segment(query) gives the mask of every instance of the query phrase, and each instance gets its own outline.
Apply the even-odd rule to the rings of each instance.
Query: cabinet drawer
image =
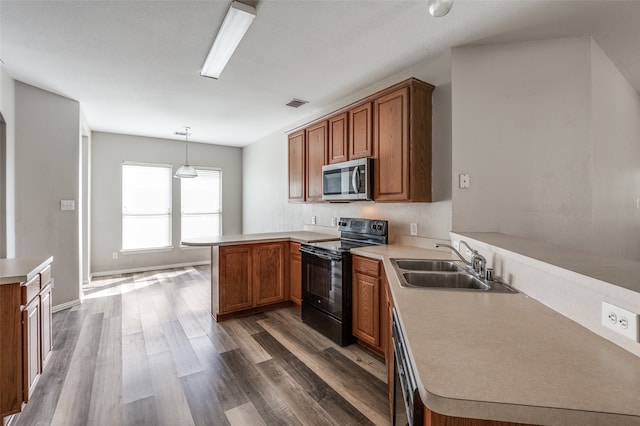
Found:
[[[42,288],[46,287],[51,281],[51,265],[49,265],[43,269],[40,273],[41,287]]]
[[[26,305],[38,295],[40,291],[40,286],[41,282],[40,279],[40,275],[38,274],[23,286],[22,287],[22,305]]]
[[[378,277],[380,274],[380,261],[357,256],[353,256],[353,270],[360,273],[375,277]]]

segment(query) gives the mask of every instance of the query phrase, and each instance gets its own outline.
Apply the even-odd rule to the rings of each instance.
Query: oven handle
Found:
[[[316,256],[322,259],[332,261],[342,261],[342,257],[338,255],[332,255],[323,251],[318,250],[304,246],[301,246],[300,251],[300,252],[309,254],[315,256]]]

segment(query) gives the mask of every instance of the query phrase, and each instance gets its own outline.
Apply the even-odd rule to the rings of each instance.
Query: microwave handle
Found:
[[[354,193],[358,193],[359,181],[358,167],[355,167],[354,170],[352,180],[352,184],[354,191]]]

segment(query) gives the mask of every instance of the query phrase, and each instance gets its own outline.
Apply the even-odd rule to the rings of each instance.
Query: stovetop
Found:
[[[341,232],[341,239],[314,243],[304,243],[303,245],[309,247],[334,253],[347,253],[353,248],[375,245],[387,244],[388,234],[388,222],[384,220],[376,220],[357,218],[340,218],[338,222],[338,228]]]

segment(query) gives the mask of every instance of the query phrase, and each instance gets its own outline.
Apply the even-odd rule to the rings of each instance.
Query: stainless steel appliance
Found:
[[[392,336],[394,348],[394,383],[393,396],[394,400],[393,425],[423,425],[424,410],[417,386],[415,375],[412,368],[403,332],[398,320],[397,313],[394,307],[392,318]]]
[[[332,201],[371,200],[371,160],[367,158],[363,158],[350,161],[326,165],[322,166],[322,180],[323,200]]]
[[[372,245],[388,244],[388,221],[354,218],[340,218],[337,224],[342,236],[339,240],[313,243],[301,243],[302,265],[302,320],[341,346],[345,346],[355,341],[352,332],[352,293],[351,248]]]

